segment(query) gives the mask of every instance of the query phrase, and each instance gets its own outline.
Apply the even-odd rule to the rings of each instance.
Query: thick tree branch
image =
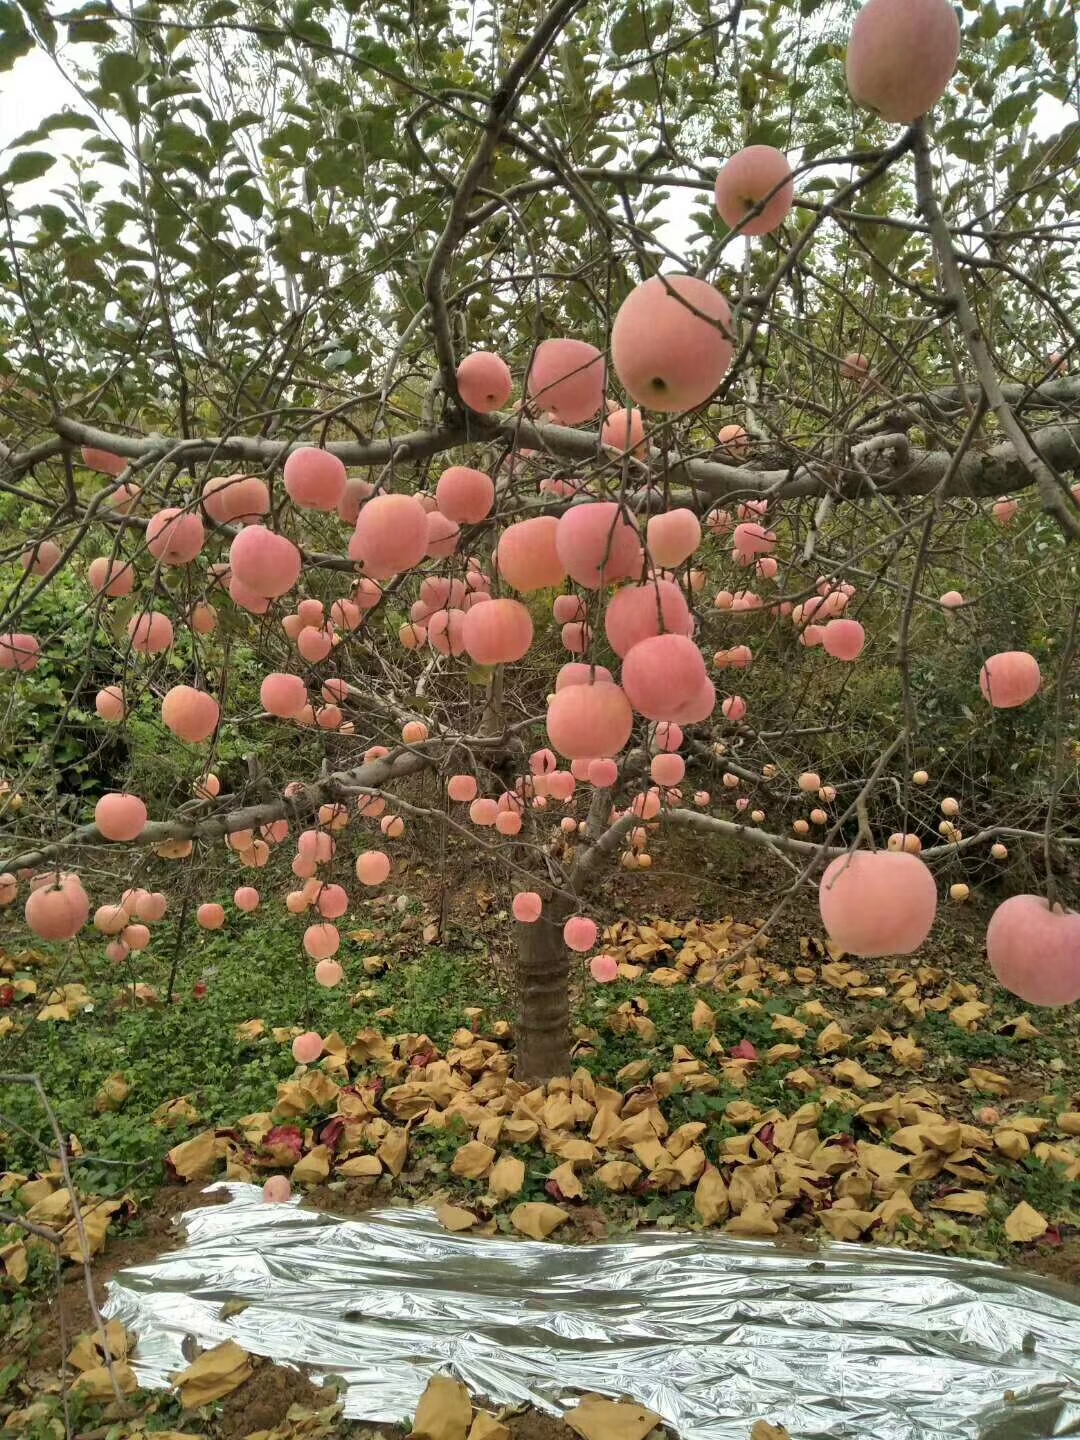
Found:
[[[865,457],[872,485],[856,466],[849,470],[808,457],[797,466],[776,470],[668,455],[667,483],[689,486],[711,501],[768,497],[781,499],[829,496],[851,499],[874,493],[874,487],[893,497],[925,495],[934,491],[949,472],[954,457],[945,449],[926,450],[911,446],[904,460],[895,444]],[[180,441],[161,436],[141,437],[112,433],[63,415],[54,419],[57,434],[70,443],[93,446],[136,460],[168,453],[179,462],[234,461],[262,465],[274,464],[302,443],[239,436]],[[970,450],[950,478],[942,495],[978,499],[1022,491],[1036,483],[1031,469],[1010,440],[981,451]],[[516,415],[472,420],[471,440],[494,439],[547,453],[560,460],[595,461],[600,452],[597,433],[528,421]],[[403,462],[439,454],[466,443],[470,437],[462,427],[442,425],[409,433],[391,441],[329,441],[325,448],[350,466],[364,467]],[[1080,473],[1080,422],[1048,424],[1033,433],[1030,441],[1056,470]],[[45,446],[36,446],[32,452],[10,452],[6,463],[15,475],[42,461]],[[664,475],[662,459],[653,460],[657,480]]]

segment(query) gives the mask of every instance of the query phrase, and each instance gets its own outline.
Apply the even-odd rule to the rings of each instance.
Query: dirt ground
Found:
[[[215,1433],[222,1440],[244,1440],[249,1435],[262,1430],[271,1430],[284,1421],[291,1406],[300,1405],[315,1411],[333,1402],[334,1391],[316,1386],[299,1371],[288,1369],[266,1362],[256,1361],[254,1372],[248,1380],[223,1401],[221,1413],[216,1422]],[[389,1430],[382,1433],[389,1435],[396,1432]]]
[[[185,1242],[185,1232],[176,1219],[185,1212],[204,1206],[222,1203],[229,1198],[226,1193],[200,1194],[197,1187],[171,1186],[160,1189],[149,1203],[139,1209],[137,1234],[118,1232],[92,1266],[95,1300],[99,1308],[105,1303],[108,1283],[118,1271],[148,1263],[163,1254],[178,1248]],[[58,1290],[42,1306],[35,1342],[36,1360],[51,1371],[59,1369],[77,1337],[95,1328],[83,1268],[73,1265],[65,1268]]]

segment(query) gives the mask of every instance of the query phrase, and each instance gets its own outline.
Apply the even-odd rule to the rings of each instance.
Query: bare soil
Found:
[[[284,1421],[291,1406],[298,1405],[314,1410],[323,1408],[335,1399],[335,1391],[315,1386],[301,1371],[279,1366],[265,1361],[255,1360],[254,1372],[249,1379],[222,1402],[221,1412],[215,1423],[215,1434],[222,1440],[244,1440],[251,1433],[273,1429]]]
[[[179,1215],[202,1206],[219,1204],[229,1199],[225,1191],[202,1195],[195,1186],[171,1186],[160,1189],[138,1212],[139,1232],[110,1234],[105,1250],[92,1265],[95,1301],[99,1308],[105,1304],[107,1282],[120,1270],[147,1263],[184,1244],[184,1229],[175,1223]],[[34,1337],[34,1363],[54,1371],[59,1370],[76,1339],[95,1327],[82,1266],[65,1267],[58,1288],[43,1302]]]

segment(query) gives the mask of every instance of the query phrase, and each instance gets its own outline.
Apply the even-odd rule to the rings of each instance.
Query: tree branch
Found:
[[[415,773],[436,763],[437,756],[414,747],[350,770],[334,772],[319,781],[306,785],[300,793],[289,798],[210,815],[198,820],[149,822],[135,842],[111,842],[101,835],[95,824],[82,825],[60,839],[0,861],[0,867],[12,870],[35,867],[80,845],[119,845],[127,849],[134,845],[148,845],[171,839],[185,840],[219,838],[234,831],[247,830],[282,819],[303,819],[317,811],[320,805],[332,801],[343,786],[379,786],[391,780]],[[482,745],[484,741],[470,740],[467,744]]]
[[[853,466],[850,471],[808,457],[795,468],[769,469],[667,455],[653,461],[653,476],[673,486],[687,485],[711,501],[770,497],[778,500],[831,495],[838,499],[852,499],[873,493],[873,485],[891,496],[916,496],[933,492],[949,472],[954,457],[948,450],[911,447],[905,461],[893,445],[873,457],[872,483]],[[351,467],[369,467],[438,455],[472,440],[498,440],[545,452],[558,459],[595,460],[600,452],[598,433],[529,421],[519,416],[472,417],[469,433],[461,426],[443,425],[407,433],[394,440],[328,442],[325,448]],[[136,437],[109,432],[62,415],[52,421],[62,439],[136,459],[168,454],[179,463],[226,460],[265,465],[277,463],[303,443],[237,436],[185,441],[162,436]],[[983,451],[969,450],[942,492],[944,497],[988,498],[1025,489],[1036,483],[1034,473],[1010,440]],[[1050,424],[1034,432],[1030,443],[1059,471],[1080,472],[1080,421]],[[13,474],[21,473],[64,447],[37,446],[26,452],[9,452],[6,463]],[[322,563],[324,556],[311,556],[312,563]],[[324,557],[344,564],[341,557]]]
[[[1016,418],[1002,391],[993,360],[967,296],[949,231],[934,192],[931,159],[924,122],[920,120],[915,127],[914,153],[918,204],[928,223],[936,252],[943,291],[952,302],[983,392],[1019,462],[1029,474],[1039,493],[1043,509],[1054,518],[1069,539],[1080,540],[1080,520],[1072,511],[1065,487]]]

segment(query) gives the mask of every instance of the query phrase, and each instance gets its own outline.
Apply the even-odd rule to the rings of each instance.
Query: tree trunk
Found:
[[[516,1078],[531,1081],[543,1081],[570,1073],[570,1025],[569,1000],[570,956],[562,937],[563,916],[548,913],[549,905],[539,920],[531,924],[517,924],[516,983],[518,1002],[518,1020],[516,1028]]]

